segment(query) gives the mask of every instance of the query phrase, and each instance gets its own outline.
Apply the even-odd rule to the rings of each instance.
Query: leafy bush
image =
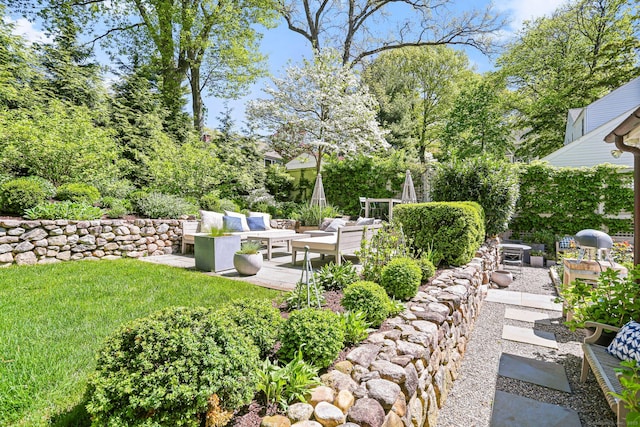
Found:
[[[183,215],[192,214],[197,211],[197,207],[191,204],[182,198],[176,196],[159,193],[153,192],[141,198],[137,201],[139,213],[150,218],[178,218]]]
[[[219,206],[220,211],[228,211],[239,212],[240,210],[240,206],[232,200],[226,199],[220,199],[219,204],[220,208]]]
[[[347,285],[356,281],[359,280],[359,276],[354,266],[350,261],[347,261],[339,266],[333,262],[323,266],[313,274],[317,285],[326,290],[341,290]]]
[[[310,308],[305,308],[291,313],[281,334],[280,338],[282,345],[278,352],[281,360],[289,361],[294,359],[298,351],[302,350],[305,360],[320,368],[328,367],[338,355],[343,346],[344,340],[344,331],[338,315],[332,311]]]
[[[299,205],[294,202],[278,202],[274,205],[268,206],[266,211],[272,216],[270,217],[274,218],[293,219],[294,213],[299,209]]]
[[[141,189],[139,190],[135,190],[128,194],[127,200],[130,202],[132,208],[135,212],[140,213],[141,211],[141,201],[146,198],[149,194],[149,192],[145,190]]]
[[[284,299],[285,302],[289,311],[302,308],[303,307],[314,307],[323,306],[325,303],[325,299],[323,293],[323,289],[318,285],[318,294],[316,295],[312,286],[308,288],[306,284],[302,284],[299,282],[295,289],[285,294]],[[309,288],[311,289],[311,294],[309,296]]]
[[[208,211],[221,212],[220,203],[220,196],[218,190],[214,190],[202,196],[199,201],[199,204],[202,209]]]
[[[296,401],[305,402],[311,388],[322,384],[317,376],[319,369],[304,361],[302,351],[298,351],[294,359],[288,363],[281,367],[267,359],[263,363],[261,368],[258,372],[258,379],[257,390],[262,393],[267,404],[273,404],[278,403],[283,410],[287,409],[288,405]]]
[[[219,310],[219,315],[232,321],[242,329],[247,336],[258,346],[262,358],[266,357],[273,349],[284,321],[280,314],[279,310],[273,306],[269,300],[241,299],[231,303]]]
[[[30,176],[26,178],[40,184],[43,189],[45,190],[47,198],[53,198],[56,196],[57,192],[56,188],[52,182],[44,178],[37,176]]]
[[[294,177],[289,174],[284,166],[280,165],[271,165],[266,168],[265,186],[269,193],[274,197],[276,201],[286,201],[290,199],[295,183]]]
[[[433,202],[431,203],[409,204],[398,205],[394,209],[394,219],[402,224],[403,229],[417,251],[424,251],[430,249],[441,254],[444,263],[448,265],[463,265],[469,262],[484,240],[484,221],[481,207],[476,202]]]
[[[365,314],[359,311],[355,312],[347,311],[341,314],[341,318],[342,326],[345,332],[345,345],[349,346],[358,343],[368,337],[368,333],[367,330],[371,324],[366,321]]]
[[[384,288],[389,296],[403,300],[407,300],[415,296],[421,283],[422,272],[417,262],[411,258],[405,257],[398,257],[393,259],[386,265],[382,268],[380,285]]]
[[[148,317],[135,320],[121,327],[115,334],[108,338],[98,357],[96,371],[89,381],[87,411],[92,415],[93,425],[132,426],[170,425],[175,426],[200,426],[207,411],[209,398],[215,394],[219,399],[223,410],[230,411],[247,403],[253,398],[257,381],[256,373],[259,368],[258,350],[237,326],[223,319],[210,309],[174,307],[156,313]]]
[[[497,160],[483,156],[459,160],[455,160],[449,163],[441,164],[432,184],[432,197],[434,201],[448,202],[459,201],[474,201],[481,205],[485,214],[485,230],[488,236],[493,236],[508,230],[510,220],[514,216],[516,205],[519,195],[519,184],[518,171],[516,166],[505,161]]]
[[[104,213],[101,208],[83,203],[78,203],[67,201],[54,203],[47,202],[42,203],[24,211],[25,218],[33,220],[36,219],[46,219],[50,220],[57,219],[82,220],[89,220],[100,219]]]
[[[431,258],[428,254],[423,252],[421,256],[417,260],[419,266],[421,270],[421,281],[424,282],[428,281],[432,277],[433,277],[436,271],[434,264],[431,260]]]
[[[46,185],[40,180],[27,177],[22,177],[9,180],[4,183],[0,186],[0,196],[2,209],[6,212],[20,215],[26,210],[46,201],[50,193]]]
[[[112,180],[104,182],[97,182],[92,184],[99,190],[97,191],[103,196],[103,200],[106,197],[110,197],[116,199],[127,199],[130,193],[134,191],[135,189],[134,185],[129,181],[125,179],[119,180]]]
[[[322,222],[324,218],[332,218],[340,215],[338,209],[330,205],[323,207],[316,205],[312,205],[305,204],[300,206],[297,212],[293,214],[294,219],[298,219],[303,226],[319,226]]]
[[[100,201],[101,196],[97,188],[91,185],[80,183],[66,183],[58,187],[57,192],[57,200],[85,203],[91,204],[92,205]]]
[[[355,312],[359,311],[364,313],[365,319],[368,322],[374,327],[378,327],[389,315],[391,302],[385,290],[379,285],[373,282],[367,281],[358,281],[349,285],[344,289],[344,293],[341,304],[346,310]]]
[[[363,239],[361,243],[361,247],[357,254],[363,267],[362,274],[365,280],[379,283],[383,266],[387,264],[392,258],[399,256],[406,256],[410,253],[402,228],[397,221],[390,224],[384,224],[382,228],[369,240]]]
[[[129,213],[132,212],[131,201],[124,199],[119,199],[112,197],[103,197],[100,204],[103,208],[108,208],[106,215],[110,218],[120,218]]]

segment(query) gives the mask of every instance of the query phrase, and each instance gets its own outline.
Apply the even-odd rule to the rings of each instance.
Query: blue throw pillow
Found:
[[[624,325],[616,335],[616,336],[607,348],[608,352],[622,360],[633,361],[640,362],[640,323],[634,321],[630,321]]]
[[[263,217],[247,217],[246,219],[250,230],[253,231],[262,231],[266,230],[265,223]]]
[[[223,220],[224,228],[227,230],[232,232],[243,231],[241,220],[239,217],[223,216]]]

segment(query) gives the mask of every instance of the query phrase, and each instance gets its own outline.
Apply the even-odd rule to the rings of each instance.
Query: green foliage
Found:
[[[49,219],[90,220],[99,219],[103,216],[103,211],[100,207],[96,207],[85,203],[79,202],[64,201],[56,203],[44,202],[37,205],[24,211],[24,217],[28,219]]]
[[[139,190],[135,190],[130,193],[127,198],[131,205],[134,211],[139,213],[141,212],[140,205],[141,201],[147,197],[150,192],[145,189],[141,189]]]
[[[241,244],[241,248],[235,253],[240,254],[258,254],[259,250],[262,246],[261,242],[259,241],[246,241]]]
[[[282,331],[280,339],[282,345],[278,352],[280,359],[284,361],[294,360],[298,351],[302,350],[305,360],[320,368],[325,368],[333,362],[343,347],[344,339],[344,331],[338,315],[332,311],[310,308],[305,308],[291,313]]]
[[[202,209],[207,211],[222,212],[220,205],[220,200],[219,191],[215,190],[203,195],[199,200],[199,204]]]
[[[285,166],[274,164],[268,166],[266,170],[265,187],[268,191],[278,202],[287,201],[291,198],[291,195],[294,188],[294,183],[295,179],[287,172]]]
[[[286,304],[289,311],[305,307],[316,307],[323,306],[325,303],[324,290],[319,286],[317,296],[312,286],[307,287],[307,285],[301,282],[298,282],[295,289],[289,292],[284,295],[284,301]]]
[[[475,252],[484,241],[484,221],[482,207],[474,202],[434,202],[430,203],[397,205],[394,212],[394,220],[401,224],[405,233],[411,240],[416,250],[424,250],[431,249],[441,254],[444,263],[448,265],[464,265],[472,259]]]
[[[40,180],[27,177],[17,178],[6,181],[0,186],[0,208],[6,212],[21,215],[24,210],[31,208],[46,201],[50,193],[46,185]]]
[[[314,277],[316,284],[326,290],[340,290],[349,284],[359,280],[359,276],[354,266],[350,261],[338,265],[332,262],[323,266],[314,273]]]
[[[130,193],[136,189],[129,180],[121,179],[120,180],[104,181],[97,182],[93,184],[96,187],[103,198],[110,197],[116,199],[127,199]]]
[[[430,278],[434,276],[436,269],[434,262],[432,260],[433,256],[429,254],[434,252],[422,252],[421,256],[417,260],[419,266],[421,270],[421,282],[427,282]]]
[[[95,375],[89,380],[87,409],[92,417],[93,425],[125,425],[134,426],[153,425],[198,426],[202,424],[209,397],[215,393],[220,399],[223,409],[232,410],[249,402],[254,395],[256,383],[256,372],[259,366],[258,350],[238,327],[218,316],[209,308],[191,308],[177,307],[163,310],[145,318],[135,320],[124,325],[107,340],[98,355]]]
[[[526,232],[547,232],[558,236],[571,235],[582,229],[605,229],[610,234],[633,231],[632,219],[620,219],[614,218],[624,211],[633,212],[633,195],[632,174],[620,172],[620,167],[605,164],[590,168],[555,168],[541,162],[535,162],[528,165],[522,165],[520,171],[520,195],[516,208],[518,215],[513,218],[510,227],[515,233]]]
[[[380,284],[385,290],[390,297],[396,298],[402,300],[407,300],[415,296],[421,283],[422,273],[421,269],[417,262],[411,258],[407,257],[396,257],[384,266],[381,271],[381,277]]]
[[[376,283],[369,281],[358,281],[349,285],[344,289],[344,293],[341,305],[346,309],[350,311],[364,313],[365,319],[368,322],[374,327],[379,327],[382,323],[389,315],[391,303],[385,289]]]
[[[219,315],[223,318],[233,321],[258,347],[262,358],[266,357],[272,351],[284,322],[279,310],[271,304],[270,300],[258,299],[249,299],[247,298],[234,301],[219,310]]]
[[[325,218],[333,218],[340,215],[338,209],[333,206],[329,205],[323,207],[316,205],[301,204],[294,215],[295,219],[299,219],[303,226],[320,226]]]
[[[219,202],[220,210],[223,211],[229,211],[238,212],[241,210],[240,209],[239,205],[232,200],[226,199],[220,199]]]
[[[100,200],[101,196],[97,188],[91,185],[80,183],[67,183],[60,185],[57,189],[57,200],[85,203],[92,205],[96,203]]]
[[[353,312],[351,311],[347,311],[341,314],[341,318],[342,326],[345,332],[345,345],[350,346],[358,343],[367,338],[368,334],[367,330],[371,324],[366,319],[366,315],[360,311]]]
[[[379,282],[381,277],[381,270],[392,258],[399,256],[406,256],[410,253],[402,228],[396,220],[390,224],[385,223],[371,239],[367,240],[363,239],[361,243],[361,247],[357,254],[363,267],[362,272],[364,279],[368,281]]]
[[[30,176],[25,178],[36,182],[45,190],[47,199],[48,198],[52,198],[56,197],[57,191],[55,186],[48,180],[44,178],[37,176]]]
[[[144,215],[150,218],[178,218],[182,215],[192,214],[197,211],[197,207],[191,204],[182,198],[177,196],[153,192],[143,197],[138,200],[137,205],[140,214]]]
[[[322,384],[317,376],[319,369],[304,361],[302,351],[298,351],[293,359],[285,365],[281,367],[267,359],[263,363],[261,368],[258,372],[258,376],[257,391],[261,392],[267,404],[279,404],[282,410],[286,411],[290,403],[298,402],[305,402],[310,392],[311,388]]]
[[[640,279],[640,267],[630,269],[626,277],[620,277],[620,272],[612,269],[607,269],[601,273],[595,286],[586,283],[578,279],[562,289],[560,293],[568,309],[572,311],[574,317],[566,323],[570,328],[583,327],[585,321],[593,321],[615,326],[621,327],[630,320],[634,320],[640,318],[640,300],[638,296],[637,284]]]
[[[503,160],[496,160],[486,156],[480,156],[462,160],[455,160],[441,165],[434,179],[432,186],[432,197],[434,201],[473,201],[478,203],[483,207],[485,218],[485,232],[491,237],[509,229],[509,223],[515,212],[519,195],[518,172],[515,166]]]
[[[609,393],[621,400],[628,412],[625,419],[628,426],[637,425],[640,421],[640,364],[635,361],[620,361],[621,368],[616,368],[615,371],[620,374],[618,377],[622,386],[622,390],[620,393],[610,392]]]

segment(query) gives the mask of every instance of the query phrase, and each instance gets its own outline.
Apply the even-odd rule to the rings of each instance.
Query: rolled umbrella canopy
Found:
[[[417,203],[417,198],[412,178],[411,174],[409,170],[407,170],[405,179],[403,187],[402,198],[401,196],[402,203]]]
[[[316,206],[325,207],[327,204],[324,190],[322,180],[321,174],[317,174],[316,180],[310,203],[311,206]]]

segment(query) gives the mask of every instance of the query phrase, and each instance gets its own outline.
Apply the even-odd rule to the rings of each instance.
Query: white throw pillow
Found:
[[[331,224],[323,231],[332,232],[337,232],[339,228],[344,227],[346,223],[343,219],[337,218],[331,222]]]
[[[249,217],[262,217],[265,225],[265,230],[269,230],[271,229],[270,220],[270,214],[266,213],[258,212],[249,212]]]
[[[373,225],[375,219],[373,218],[369,218],[359,217],[355,225],[361,226],[362,225]]]
[[[209,211],[200,210],[201,224],[200,231],[204,233],[208,233],[212,228],[217,229],[223,229],[223,214],[221,213]]]
[[[246,220],[246,216],[244,214],[236,212],[228,211],[225,210],[225,215],[229,216],[234,217],[240,218],[243,231],[250,231],[250,229]]]

